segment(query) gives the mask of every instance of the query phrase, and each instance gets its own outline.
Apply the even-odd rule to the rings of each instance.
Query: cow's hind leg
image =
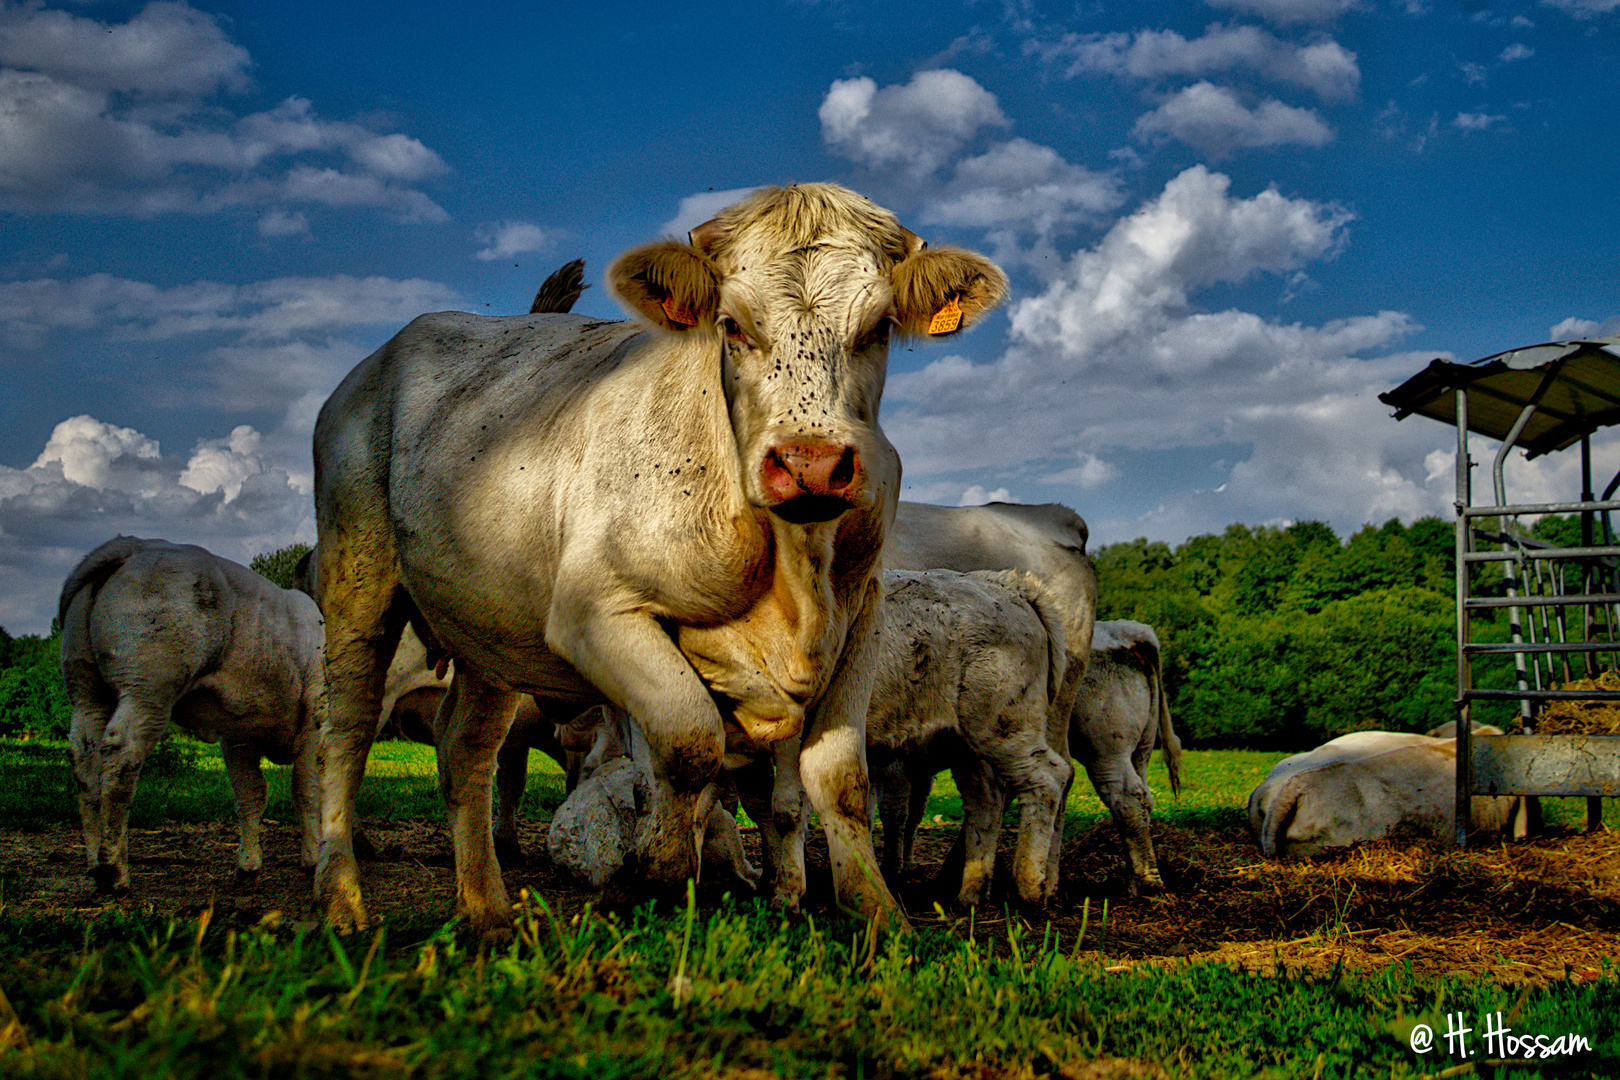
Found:
[[[101,777],[101,744],[115,705],[106,698],[111,689],[75,686],[70,677],[73,699],[69,746],[76,786],[85,850],[87,872],[94,872],[100,861],[104,831]]]
[[[964,812],[963,838],[964,860],[958,899],[965,906],[975,906],[982,901],[992,878],[1006,797],[1002,787],[983,760],[975,758],[953,767],[952,771],[962,797]]]
[[[488,680],[481,672],[457,660],[456,673],[443,708],[446,721],[437,744],[440,783],[450,823],[455,854],[458,904],[475,930],[487,934],[509,930],[512,916],[498,861],[491,828],[492,788],[496,757],[512,723],[519,696],[517,692]]]
[[[513,745],[509,742],[497,753],[495,774],[498,799],[493,838],[496,855],[501,866],[523,866],[527,861],[518,837],[519,808],[527,784],[529,745]]]
[[[1097,760],[1087,758],[1085,763],[1088,774],[1100,798],[1108,808],[1121,838],[1127,860],[1126,890],[1132,896],[1145,889],[1158,890],[1163,888],[1163,880],[1158,871],[1151,836],[1152,795],[1145,782],[1132,766],[1129,755],[1117,754]]]
[[[239,846],[237,858],[237,874],[241,876],[257,874],[262,869],[262,850],[261,823],[267,797],[267,785],[261,768],[259,751],[249,746],[222,740],[221,751],[232,792],[239,828]]]
[[[127,827],[129,810],[144,759],[158,740],[169,720],[171,702],[147,700],[137,695],[127,695],[119,703],[105,729],[100,748],[100,777],[102,836],[90,873],[100,890],[122,894],[129,892],[129,872]]]

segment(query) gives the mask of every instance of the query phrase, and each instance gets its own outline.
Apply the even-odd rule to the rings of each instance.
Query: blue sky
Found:
[[[1174,542],[1230,524],[1324,519],[1344,535],[1366,522],[1449,512],[1453,432],[1421,417],[1396,424],[1375,398],[1436,356],[1465,359],[1553,338],[1620,331],[1620,0],[1464,4],[1410,0],[1247,0],[1138,4],[756,2],[732,5],[0,3],[0,361],[7,389],[0,433],[0,625],[15,634],[46,629],[63,575],[83,553],[118,531],[202,544],[232,559],[313,537],[309,435],[318,405],[351,367],[422,310],[520,313],[551,268],[583,255],[592,287],[577,310],[621,316],[599,275],[618,251],[701,221],[738,191],[796,180],[842,181],[892,209],[918,234],[993,254],[1014,281],[1007,308],[961,340],[893,352],[883,423],[904,458],[907,497],[939,502],[1063,500],[1088,518],[1097,544],[1143,536]],[[1515,491],[1566,493],[1572,462],[1514,463]],[[1597,440],[1597,471],[1620,468],[1620,443]]]

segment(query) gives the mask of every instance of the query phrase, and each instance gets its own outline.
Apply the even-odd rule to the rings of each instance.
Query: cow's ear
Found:
[[[951,333],[969,326],[1000,303],[1005,297],[1008,288],[1006,275],[990,260],[976,253],[957,248],[925,248],[897,262],[891,273],[897,327],[904,333],[917,337]]]
[[[679,331],[711,323],[718,309],[720,272],[711,259],[696,247],[673,240],[664,240],[625,252],[609,266],[607,276],[611,288],[627,307],[667,330]]]

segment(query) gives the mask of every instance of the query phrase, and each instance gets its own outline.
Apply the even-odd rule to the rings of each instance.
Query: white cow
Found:
[[[1128,862],[1127,889],[1133,895],[1143,888],[1160,889],[1164,883],[1157,868],[1150,828],[1154,799],[1146,780],[1146,768],[1156,743],[1161,746],[1173,793],[1180,794],[1180,742],[1173,729],[1163,687],[1160,643],[1152,628],[1139,622],[1121,620],[1096,623],[1089,663],[1071,715],[1070,747],[1077,762],[1083,766],[1119,830]]]
[[[1096,572],[1085,552],[1089,530],[1080,515],[1062,504],[1029,505],[996,503],[972,507],[948,507],[901,501],[883,551],[883,569],[924,570],[943,567],[961,572],[1012,569],[1035,575],[1051,590],[1062,607],[1067,661],[1063,685],[1048,716],[1047,744],[1066,761],[1072,761],[1070,744],[1070,714],[1089,662],[1097,602]],[[1065,819],[1061,816],[1053,833],[1045,879],[1050,889],[1056,889]],[[961,856],[954,851],[948,865],[955,866]]]
[[[979,904],[991,879],[1006,798],[1017,796],[1022,811],[1013,876],[1021,898],[1041,904],[1053,891],[1046,877],[1051,838],[1074,768],[1046,744],[1047,715],[1054,697],[1060,693],[1067,664],[1061,608],[1039,579],[1013,571],[885,571],[886,625],[866,733],[874,773],[882,777],[881,805],[884,825],[883,871],[893,882],[904,873],[934,774],[950,767],[963,798],[965,859],[958,898],[965,905]]]
[[[1295,755],[1280,761],[1250,796],[1248,807],[1251,830],[1266,857],[1307,856],[1381,837],[1411,835],[1450,839],[1455,835],[1456,739],[1383,731],[1363,731],[1339,737],[1309,752]],[[1471,804],[1474,827],[1482,832],[1523,834],[1522,798],[1515,796],[1474,796]]]
[[[776,627],[757,643],[799,708],[792,716],[728,719],[750,739],[778,743],[799,738],[798,770],[828,836],[840,902],[870,915],[898,913],[877,873],[865,811],[864,722],[882,603],[877,564],[894,507],[899,461],[877,422],[890,333],[969,325],[1002,299],[1006,277],[981,255],[928,249],[888,212],[834,185],[763,189],[692,232],[690,244],[667,240],[623,254],[607,272],[612,288],[644,321],[630,325],[550,313],[493,319],[451,312],[421,317],[353,370],[323,407],[314,433],[320,600],[328,625],[329,724],[325,733],[323,842],[315,893],[333,924],[365,921],[350,834],[349,796],[362,774],[384,669],[406,621],[457,662],[438,760],[455,846],[459,903],[477,929],[503,930],[511,918],[490,835],[490,772],[521,692],[587,705],[608,702],[638,719],[655,760],[655,819],[639,861],[651,883],[673,883],[692,874],[729,726],[707,682],[687,659],[710,629],[752,621]],[[778,897],[792,903],[803,883],[777,881]]]
[[[318,838],[317,712],[324,689],[321,616],[314,602],[300,592],[281,589],[253,571],[194,546],[119,535],[87,555],[65,580],[59,606],[63,676],[72,708],[70,743],[90,875],[101,889],[126,893],[129,888],[127,820],[141,765],[171,719],[199,738],[220,743],[240,826],[238,871],[251,874],[261,868],[260,821],[267,797],[260,758],[293,765],[292,795],[303,829],[303,859],[314,865]]]

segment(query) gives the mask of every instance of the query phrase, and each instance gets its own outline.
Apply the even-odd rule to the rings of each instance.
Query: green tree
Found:
[[[248,567],[284,589],[292,589],[297,587],[294,572],[300,560],[311,552],[311,545],[296,543],[292,545],[254,556]]]
[[[65,739],[70,725],[71,713],[60,670],[60,635],[54,632],[50,637],[25,636],[7,641],[4,667],[0,667],[0,734],[16,737],[27,736]]]

